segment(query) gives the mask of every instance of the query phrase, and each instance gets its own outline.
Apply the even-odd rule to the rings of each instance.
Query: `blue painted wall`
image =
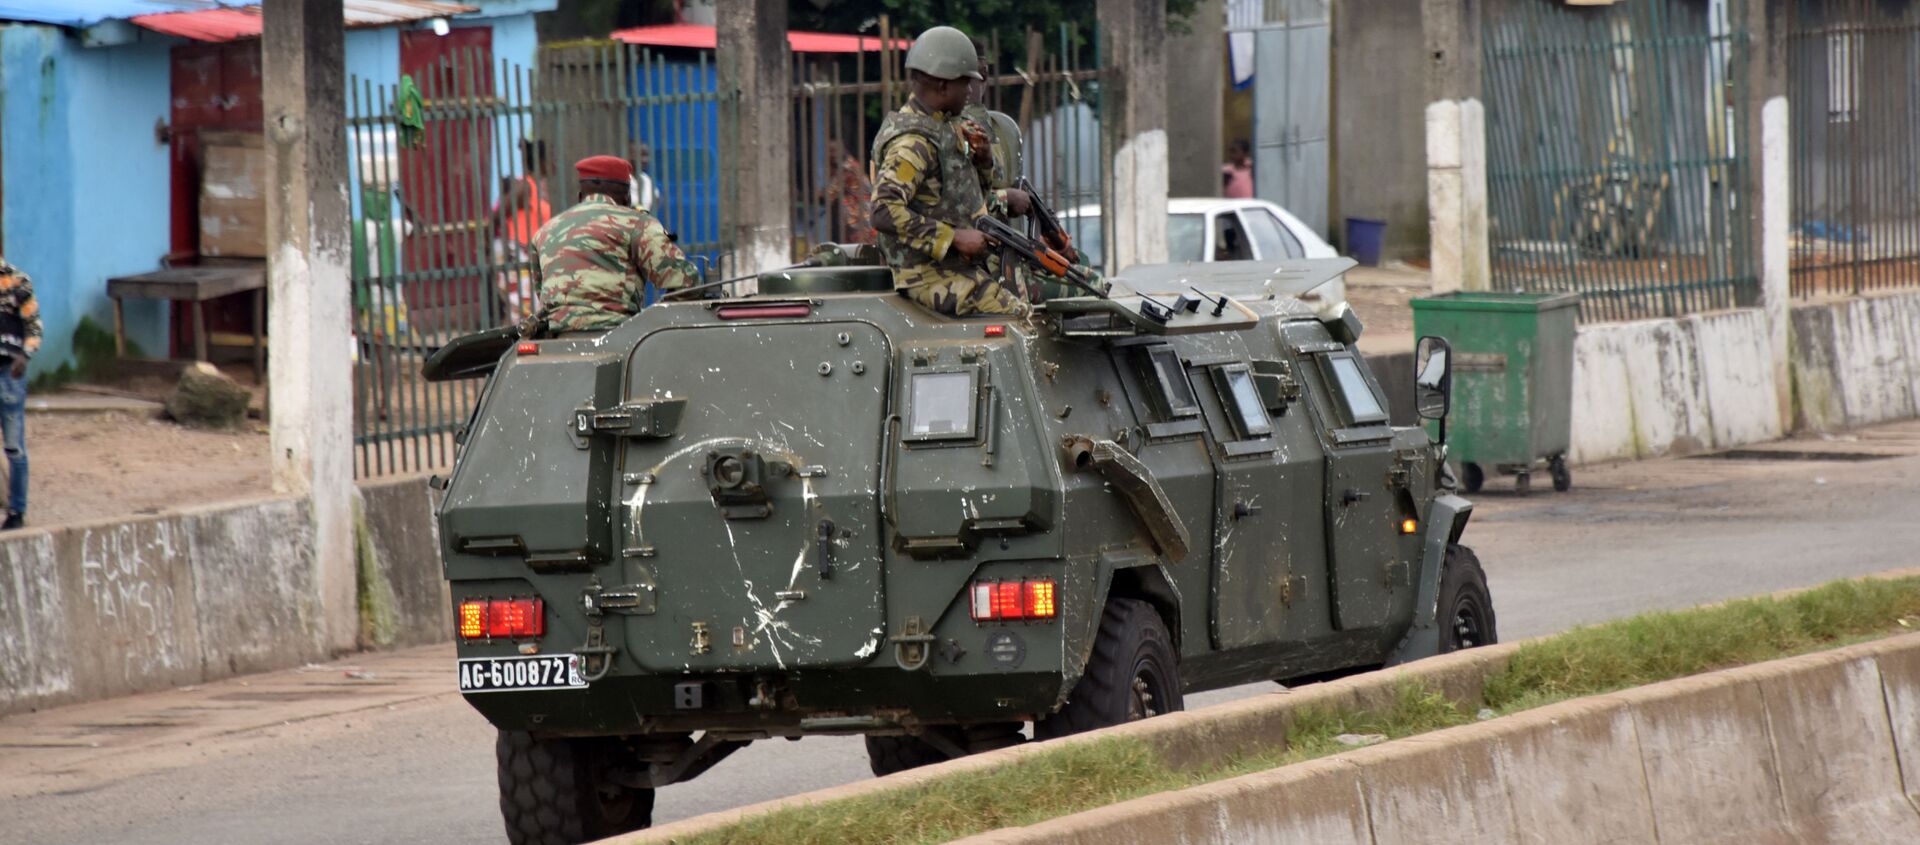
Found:
[[[130,30],[134,41],[114,46],[82,47],[75,30],[31,24],[0,24],[0,179],[4,179],[4,197],[0,201],[0,231],[5,257],[33,277],[41,307],[46,339],[30,370],[35,376],[72,362],[72,335],[83,316],[111,329],[111,303],[105,294],[106,278],[155,270],[169,247],[170,189],[167,146],[156,140],[154,126],[169,117],[170,49],[180,40]],[[478,14],[461,16],[455,24],[492,26],[494,58],[531,67],[537,50],[533,12],[552,10],[556,0],[489,0]],[[345,35],[348,74],[380,84],[397,81],[399,74],[399,28],[353,29]],[[167,305],[159,302],[129,301],[126,315],[129,338],[150,353],[166,350]],[[351,194],[358,214],[359,191]]]
[[[45,331],[44,348],[31,364],[35,375],[72,361],[72,334],[83,316],[110,328],[112,307],[105,294],[105,278],[155,269],[168,248],[167,149],[155,140],[154,124],[166,115],[168,100],[168,52],[164,43],[143,43],[108,49],[84,49],[62,29],[18,24],[0,30],[0,175],[5,181],[4,204],[0,209],[7,258],[33,277]],[[149,350],[163,349],[166,311],[161,303],[144,303],[128,309],[129,338]]]

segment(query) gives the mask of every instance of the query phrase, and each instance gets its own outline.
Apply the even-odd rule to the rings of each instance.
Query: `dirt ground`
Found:
[[[42,526],[115,518],[266,494],[270,489],[268,437],[260,423],[251,420],[246,430],[232,432],[194,431],[165,420],[122,413],[28,413],[27,432],[30,467],[29,525]]]

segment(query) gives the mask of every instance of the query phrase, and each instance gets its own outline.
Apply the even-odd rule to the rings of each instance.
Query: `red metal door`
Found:
[[[490,155],[494,125],[485,106],[494,98],[490,27],[456,28],[443,37],[424,30],[400,33],[400,71],[414,78],[429,112],[421,145],[401,150],[401,200],[412,216],[413,228],[402,250],[405,272],[418,280],[423,272],[431,275],[407,286],[405,295],[413,322],[421,329],[469,330],[492,325],[499,319],[487,268],[492,256],[488,220],[492,195]],[[476,116],[459,116],[463,108]]]
[[[226,43],[180,45],[171,51],[170,161],[170,262],[189,265],[197,260],[200,235],[198,202],[201,185],[201,135],[202,131],[262,132],[263,107],[259,40],[251,39]],[[235,296],[207,303],[208,331],[250,332],[252,318],[249,297]],[[190,354],[191,308],[172,309],[170,356],[179,357]]]

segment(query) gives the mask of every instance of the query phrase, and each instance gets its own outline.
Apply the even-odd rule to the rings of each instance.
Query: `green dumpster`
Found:
[[[1449,454],[1461,463],[1463,485],[1468,492],[1478,492],[1490,471],[1516,474],[1516,489],[1523,494],[1529,489],[1531,472],[1544,461],[1557,491],[1569,490],[1572,480],[1565,461],[1570,442],[1571,380],[1578,297],[1576,293],[1549,294],[1458,292],[1411,300],[1416,336],[1436,335],[1447,339],[1453,350],[1453,398],[1447,429]]]

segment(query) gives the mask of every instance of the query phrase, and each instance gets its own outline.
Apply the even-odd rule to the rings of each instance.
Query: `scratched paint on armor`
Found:
[[[616,203],[608,197],[595,195],[558,214],[541,227],[532,240],[538,255],[542,311],[553,331],[601,330],[613,327],[639,311],[644,303],[644,284],[650,283],[663,291],[688,286],[697,278],[697,271],[670,238],[661,223],[649,213]]]

